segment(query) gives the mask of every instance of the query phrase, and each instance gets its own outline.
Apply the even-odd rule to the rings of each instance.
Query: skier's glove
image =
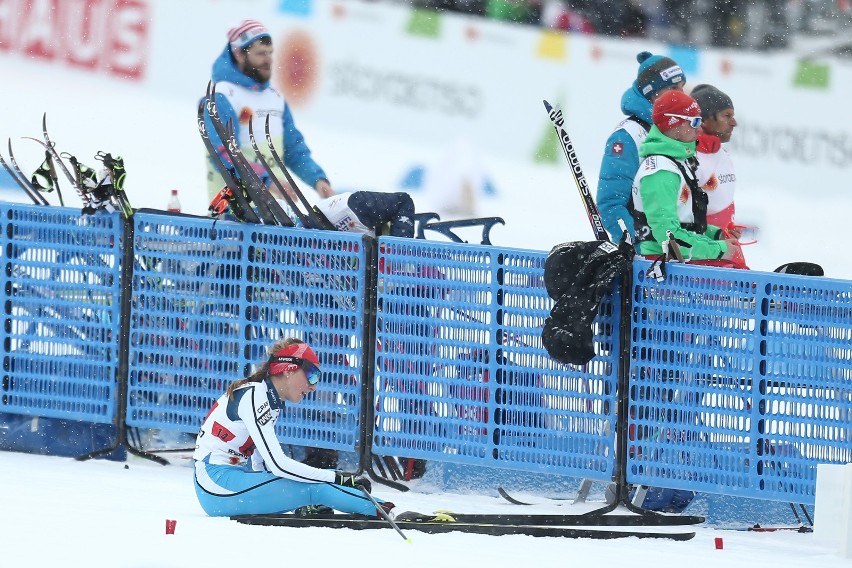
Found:
[[[357,478],[355,474],[344,472],[335,472],[335,483],[347,487],[359,489],[364,489],[367,493],[371,492],[371,482],[366,478]]]

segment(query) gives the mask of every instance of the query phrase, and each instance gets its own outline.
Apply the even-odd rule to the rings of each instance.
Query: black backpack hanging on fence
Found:
[[[617,245],[607,241],[578,241],[560,244],[553,248],[545,261],[544,280],[548,294],[555,302],[549,317],[545,321],[542,333],[542,342],[550,357],[559,362],[577,365],[586,364],[594,355],[592,323],[597,313],[600,302],[616,276],[627,271],[634,255],[633,245],[625,242]]]

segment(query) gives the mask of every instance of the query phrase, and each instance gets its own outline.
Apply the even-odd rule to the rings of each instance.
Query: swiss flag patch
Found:
[[[621,155],[623,152],[623,143],[618,142],[614,142],[611,148],[611,153],[617,155]]]

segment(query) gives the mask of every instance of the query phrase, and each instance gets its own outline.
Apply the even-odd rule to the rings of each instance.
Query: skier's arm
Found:
[[[622,237],[622,231],[618,224],[618,219],[623,219],[632,238],[635,234],[633,218],[627,207],[630,201],[633,181],[638,168],[639,158],[636,146],[631,136],[625,130],[618,130],[609,137],[603,157],[599,177],[596,199],[605,229],[609,232],[613,239],[617,241]]]
[[[274,430],[275,414],[271,409],[268,396],[260,388],[252,388],[240,399],[237,410],[238,416],[244,423],[255,445],[255,452],[259,453],[267,470],[277,476],[304,482],[335,482],[335,471],[315,468],[296,461],[284,454]]]

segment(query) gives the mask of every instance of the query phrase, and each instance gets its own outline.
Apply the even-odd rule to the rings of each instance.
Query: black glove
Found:
[[[356,478],[355,473],[339,472],[335,472],[335,483],[347,487],[358,489],[362,489],[369,493],[371,492],[371,482],[366,478]]]

